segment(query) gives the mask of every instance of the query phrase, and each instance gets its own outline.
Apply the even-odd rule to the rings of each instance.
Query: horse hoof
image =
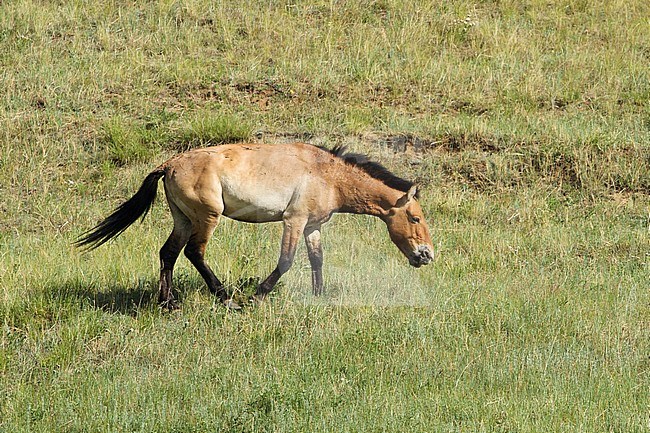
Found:
[[[251,302],[253,306],[259,306],[264,304],[266,299],[266,296],[264,295],[259,295],[255,294],[250,298],[250,302]]]
[[[222,302],[227,309],[236,311],[241,310],[241,306],[232,299],[228,299]]]
[[[169,311],[173,311],[178,310],[181,308],[175,300],[169,300],[167,301],[163,301],[159,302],[160,307],[165,310]]]

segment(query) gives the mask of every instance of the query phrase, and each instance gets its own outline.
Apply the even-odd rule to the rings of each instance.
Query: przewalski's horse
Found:
[[[313,294],[323,293],[322,263],[323,259],[320,238],[321,225],[328,221],[335,212],[373,215],[386,223],[391,240],[416,268],[428,264],[433,256],[429,231],[417,199],[417,189],[415,185],[392,174],[386,168],[362,155],[348,153],[341,147],[330,150],[302,143],[276,145],[264,144],[233,144],[192,150],[173,157],[151,172],[133,197],[119,206],[113,213],[81,237],[75,244],[93,249],[119,235],[139,218],[146,216],[156,196],[158,180],[163,177],[167,201],[175,223],[172,232],[160,251],[159,303],[171,309],[176,307],[172,290],[172,274],[175,262],[183,248],[186,256],[202,276],[210,290],[231,308],[240,308],[229,297],[223,285],[203,259],[206,245],[222,215],[238,221],[261,223],[282,221],[284,225],[279,260],[275,269],[258,287],[255,297],[262,300],[273,288],[279,279],[291,266],[300,237],[304,236],[312,271]]]

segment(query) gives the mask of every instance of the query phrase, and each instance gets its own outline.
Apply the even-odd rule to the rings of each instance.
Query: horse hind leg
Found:
[[[223,303],[229,308],[234,309],[242,308],[229,297],[222,283],[216,276],[206,262],[204,257],[207,243],[213,232],[218,222],[218,217],[210,217],[202,220],[202,222],[193,224],[191,235],[184,250],[185,255],[203,278],[212,294],[218,296]]]
[[[180,212],[177,207],[170,203],[170,207],[174,220],[174,227],[171,234],[160,250],[159,254],[161,267],[160,274],[158,303],[163,307],[171,310],[179,308],[173,296],[172,283],[173,269],[180,252],[187,243],[191,233],[191,224],[188,218]]]

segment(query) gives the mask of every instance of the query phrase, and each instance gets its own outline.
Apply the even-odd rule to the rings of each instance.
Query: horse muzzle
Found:
[[[410,265],[418,268],[429,263],[433,258],[433,252],[427,245],[421,245],[410,255],[409,260]]]

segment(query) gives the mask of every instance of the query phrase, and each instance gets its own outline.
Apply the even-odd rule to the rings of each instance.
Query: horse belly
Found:
[[[224,210],[223,214],[230,218],[240,221],[256,223],[281,221],[283,214],[290,202],[292,194],[290,191],[253,191],[240,187],[230,187],[224,185],[223,192]]]

